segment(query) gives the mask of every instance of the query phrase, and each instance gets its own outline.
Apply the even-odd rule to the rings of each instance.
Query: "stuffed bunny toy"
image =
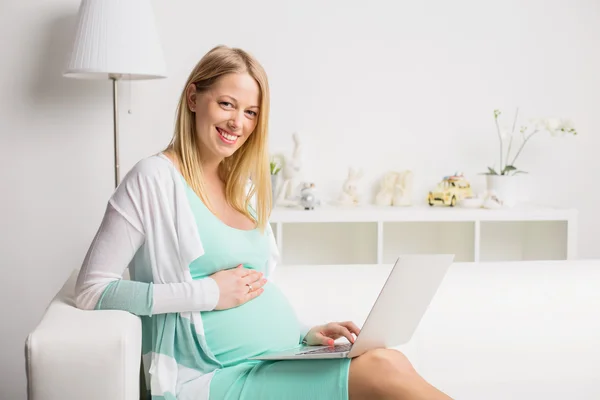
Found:
[[[294,144],[294,149],[291,156],[280,156],[278,161],[282,164],[281,177],[281,181],[278,185],[278,189],[276,197],[273,201],[280,206],[295,206],[299,204],[299,192],[302,188],[302,172],[303,166],[302,145],[299,133],[293,133],[292,137]]]
[[[359,203],[358,184],[359,179],[362,178],[363,174],[362,170],[357,170],[353,168],[350,168],[346,181],[343,185],[343,190],[339,202],[343,205],[356,205]]]

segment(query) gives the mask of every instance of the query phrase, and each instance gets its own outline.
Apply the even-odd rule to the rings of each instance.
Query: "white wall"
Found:
[[[386,169],[410,168],[416,173],[415,199],[442,176],[458,169],[470,176],[476,188],[484,182],[478,173],[496,158],[497,146],[491,111],[499,107],[509,114],[519,105],[525,117],[542,115],[571,117],[581,133],[577,140],[535,140],[526,148],[521,167],[530,172],[531,198],[580,209],[580,257],[600,257],[597,241],[600,220],[595,209],[598,197],[596,153],[600,145],[600,122],[594,117],[600,104],[600,3],[590,0],[565,2],[535,0],[492,3],[471,0],[422,2],[304,1],[204,2],[177,0],[154,3],[169,70],[168,80],[122,84],[122,168],[124,173],[139,159],[161,149],[169,141],[177,97],[190,69],[205,52],[218,43],[243,47],[256,55],[268,70],[272,91],[272,143],[274,151],[291,149],[291,132],[302,131],[307,158],[306,178],[314,179],[323,194],[336,195],[350,165],[365,168],[365,194],[374,187]],[[112,190],[111,84],[63,79],[60,73],[70,44],[74,18],[79,4],[78,0],[28,1],[4,0],[0,6],[0,36],[2,40],[2,61],[0,65],[0,170],[2,221],[0,228],[2,288],[0,292],[0,399],[25,399],[23,342],[70,271],[80,265]],[[432,160],[441,163],[434,170]]]

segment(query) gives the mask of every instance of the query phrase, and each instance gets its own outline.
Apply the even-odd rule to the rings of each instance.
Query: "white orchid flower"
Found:
[[[563,136],[567,133],[572,133],[576,134],[571,121],[567,119],[555,118],[549,118],[545,120],[545,129],[553,136]]]
[[[575,130],[573,122],[569,119],[562,119],[562,129],[565,133],[569,133],[576,134],[576,130]]]
[[[558,136],[561,124],[561,120],[558,118],[548,118],[544,120],[544,128],[553,136]]]
[[[562,118],[554,118],[530,119],[527,124],[522,125],[517,128],[516,123],[517,123],[518,109],[513,122],[510,127],[500,123],[499,118],[502,113],[498,110],[494,110],[494,116],[500,148],[499,155],[500,167],[488,167],[486,174],[508,174],[525,173],[517,168],[517,160],[526,144],[536,134],[543,131],[547,131],[553,136],[562,136],[566,134],[578,135],[571,120]],[[520,136],[521,140],[514,142],[513,137]]]

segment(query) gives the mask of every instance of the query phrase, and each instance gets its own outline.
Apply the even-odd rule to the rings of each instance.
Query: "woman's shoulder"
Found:
[[[152,182],[153,183],[166,183],[173,180],[173,165],[169,159],[162,153],[158,153],[146,157],[136,162],[133,166],[127,173],[123,179],[123,183],[128,184],[136,184]]]
[[[147,156],[135,163],[131,169],[126,173],[118,187],[115,191],[113,197],[116,198],[139,198],[146,197],[152,193],[168,193],[173,191],[175,187],[175,182],[174,167],[170,160],[162,153]],[[156,199],[156,196],[151,197]]]
[[[173,190],[173,176],[169,162],[162,154],[155,154],[144,158],[135,163],[133,167],[125,174],[120,183],[111,196],[109,202],[118,212],[124,216],[141,231],[146,217],[152,215],[150,209],[157,207],[168,207],[167,203],[160,202],[156,199],[170,198],[159,194],[167,194]]]
[[[134,164],[129,173],[136,175],[150,177],[165,174],[171,174],[173,166],[170,160],[162,153],[157,153],[143,158]]]

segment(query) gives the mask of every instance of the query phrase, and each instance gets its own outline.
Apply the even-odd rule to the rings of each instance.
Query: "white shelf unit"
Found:
[[[276,207],[271,216],[271,223],[282,257],[282,264],[390,264],[401,254],[411,254],[454,253],[456,262],[468,262],[573,259],[577,257],[577,210],[535,205],[523,205],[508,209],[473,209],[438,206],[384,207],[368,205],[353,207],[324,206],[311,210]]]

